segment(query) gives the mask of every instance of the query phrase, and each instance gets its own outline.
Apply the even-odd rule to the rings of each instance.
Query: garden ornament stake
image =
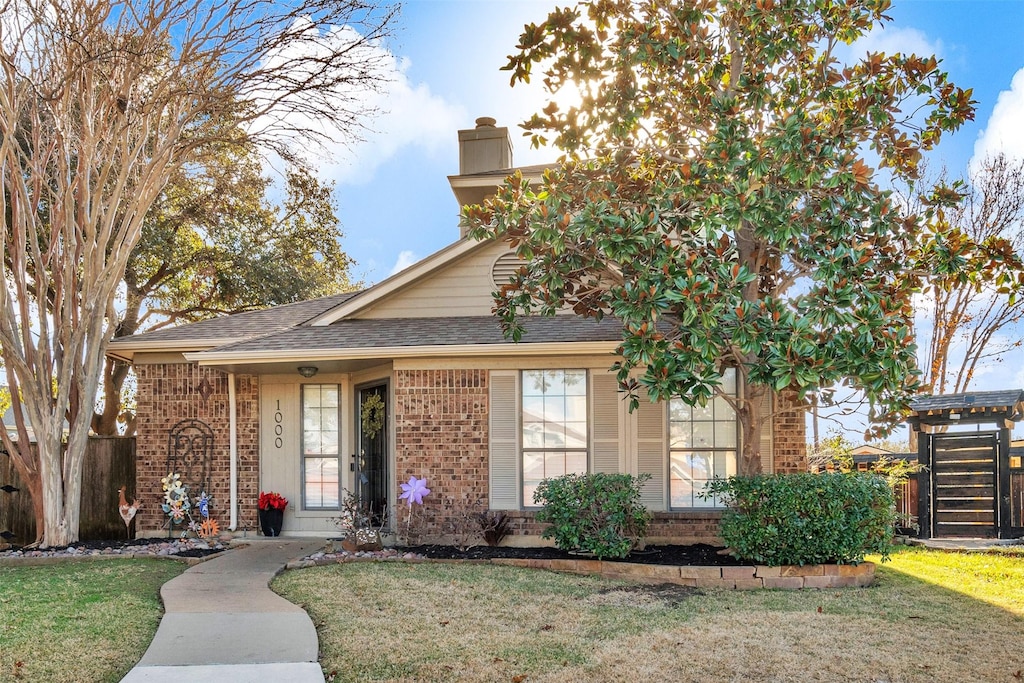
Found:
[[[119,490],[119,499],[118,512],[125,524],[129,539],[130,537],[130,525],[141,505],[141,501],[137,498],[129,505],[125,495],[126,487],[122,486]]]

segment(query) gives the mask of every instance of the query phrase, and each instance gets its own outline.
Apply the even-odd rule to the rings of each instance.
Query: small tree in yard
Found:
[[[78,539],[82,463],[103,358],[112,330],[117,292],[149,209],[173,175],[225,140],[225,131],[243,131],[248,139],[293,160],[292,144],[300,133],[305,144],[314,144],[328,130],[355,132],[365,111],[357,88],[379,83],[374,44],[387,33],[393,12],[358,0],[266,0],[211,2],[200,0],[0,0],[0,186],[1,245],[4,255],[0,293],[0,353],[14,400],[17,446],[3,431],[0,435],[32,497],[38,538],[42,545],[62,545]],[[321,132],[303,130],[303,121],[319,121]],[[29,449],[28,424],[34,429],[38,448]]]
[[[329,184],[321,183],[309,169],[294,165],[286,171],[285,200],[277,205],[267,201],[272,181],[263,175],[258,149],[250,143],[224,143],[174,174],[144,219],[141,239],[129,258],[122,284],[123,306],[118,306],[115,338],[222,315],[300,301],[353,289],[349,276],[350,260],[340,246],[340,231]],[[102,400],[92,419],[92,431],[104,435],[118,434],[120,422],[126,434],[134,434],[134,411],[130,408],[134,385],[127,382],[131,364],[108,357],[103,370]]]
[[[981,283],[951,272],[935,276],[922,293],[926,317],[930,318],[931,328],[922,349],[923,388],[930,394],[967,392],[980,365],[1001,362],[1009,352],[1022,346],[1024,337],[1018,325],[1024,318],[1024,297],[1020,296],[1024,278],[1024,274],[1018,272],[1015,278],[1011,272]],[[949,231],[960,233],[977,243],[1004,241],[1018,254],[1024,253],[1024,160],[1014,160],[1000,154],[983,159],[973,168],[968,181],[958,181],[957,187],[962,189],[964,198],[956,205],[943,213]],[[916,198],[910,189],[906,200],[913,203]]]
[[[527,263],[496,294],[496,311],[511,338],[521,337],[520,316],[536,312],[549,316],[568,306],[580,316],[614,315],[622,322],[623,339],[615,369],[634,402],[643,389],[652,400],[676,397],[698,405],[717,395],[734,405],[742,431],[741,474],[760,471],[761,398],[770,390],[816,391],[844,384],[867,395],[877,432],[896,422],[917,387],[911,299],[923,273],[963,271],[965,264],[1002,265],[1007,252],[935,230],[937,212],[957,196],[939,187],[922,213],[902,214],[877,182],[871,159],[895,176],[913,177],[922,153],[973,115],[971,94],[951,84],[933,57],[870,54],[848,67],[837,62],[834,51],[886,20],[887,0],[853,0],[843,3],[761,0],[704,0],[697,2],[609,0],[553,11],[543,23],[527,26],[508,65],[513,83],[529,81],[539,68],[551,93],[572,82],[581,94],[581,104],[562,110],[554,101],[523,125],[537,143],[549,136],[566,155],[533,186],[516,174],[484,205],[464,208],[463,219],[474,237],[506,240]],[[719,377],[727,367],[735,367],[747,389],[740,399],[721,391]],[[921,108],[916,118],[902,113],[908,103]]]

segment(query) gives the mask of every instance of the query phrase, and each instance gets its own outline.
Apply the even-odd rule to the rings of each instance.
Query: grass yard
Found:
[[[865,589],[787,592],[682,591],[663,593],[621,582],[486,565],[403,564],[346,564],[287,572],[274,581],[274,589],[307,609],[318,627],[324,672],[335,681],[389,680],[538,682],[543,681],[860,681],[871,683],[909,681],[1019,681],[1024,675],[1024,557],[1009,555],[963,555],[907,548],[879,567],[877,586]]]
[[[156,560],[108,560],[93,562],[75,562],[33,567],[0,567],[0,681],[51,681],[84,682],[119,681],[142,656],[154,635],[162,613],[158,590],[162,584],[188,568],[184,563]]]

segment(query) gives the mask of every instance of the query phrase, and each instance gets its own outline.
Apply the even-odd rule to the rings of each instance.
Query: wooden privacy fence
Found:
[[[118,488],[126,486],[130,502],[135,490],[135,437],[89,437],[83,469],[82,496],[80,512],[80,540],[118,539],[127,537],[126,528],[118,513]],[[35,523],[30,495],[15,470],[12,458],[4,452],[0,457],[0,533],[5,532],[3,541],[23,545],[35,539]],[[7,487],[18,489],[11,492]]]

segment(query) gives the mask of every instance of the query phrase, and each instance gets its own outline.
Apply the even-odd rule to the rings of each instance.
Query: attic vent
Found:
[[[494,263],[492,267],[492,281],[497,288],[508,283],[510,278],[523,266],[526,265],[526,261],[522,260],[513,252],[509,252],[500,256]]]

